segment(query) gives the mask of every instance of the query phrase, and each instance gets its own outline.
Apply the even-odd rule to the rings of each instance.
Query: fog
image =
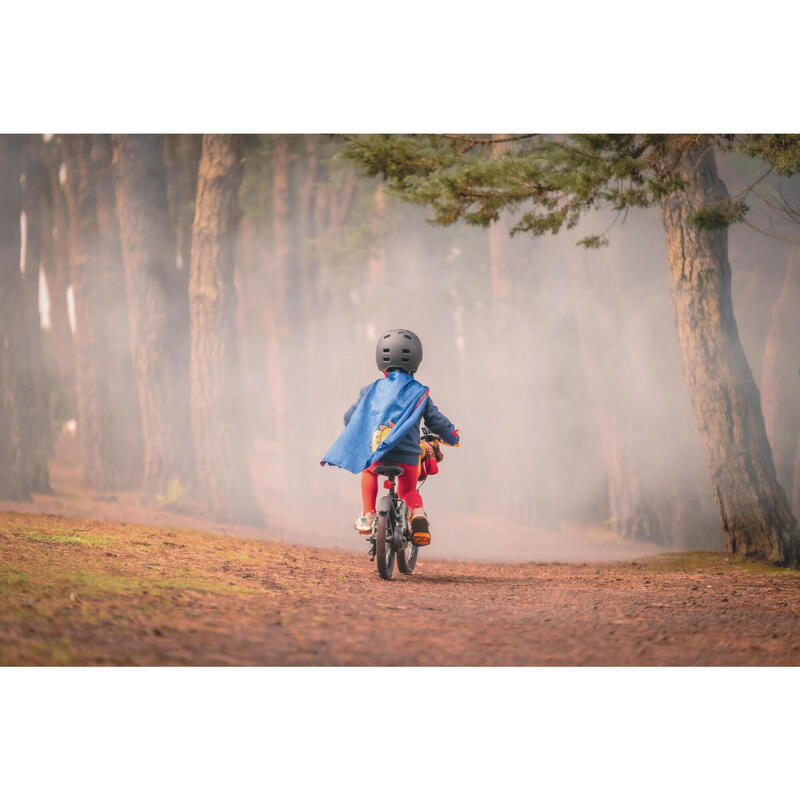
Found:
[[[557,237],[507,236],[515,216],[504,217],[489,230],[458,224],[443,228],[428,224],[429,211],[401,202],[340,158],[341,142],[324,137],[258,137],[248,150],[241,196],[242,216],[236,251],[237,326],[241,380],[238,392],[253,478],[267,524],[248,534],[367,552],[352,523],[361,511],[359,477],[319,462],[343,427],[342,416],[364,386],[380,377],[373,356],[378,336],[390,327],[415,330],[423,342],[424,357],[416,379],[430,387],[431,400],[461,430],[462,446],[446,449],[440,471],[421,488],[434,539],[424,557],[498,560],[575,560],[613,558],[667,550],[723,548],[723,538],[684,377],[670,306],[666,249],[658,210],[632,211],[609,229],[609,246],[593,251],[576,246],[581,237],[606,231],[615,219],[610,211],[597,211]],[[741,224],[729,230],[734,302],[741,338],[755,378],[759,382],[771,311],[783,282],[796,233],[756,202],[749,218],[773,237]],[[40,290],[46,354],[55,377],[58,332],[50,322],[55,310],[49,273]],[[738,158],[720,159],[720,172],[734,195],[758,170]],[[67,451],[74,424],[57,417],[64,404],[55,389],[54,424],[61,432],[55,455]],[[71,285],[65,314],[74,332],[76,323]],[[120,304],[110,315],[124,320],[127,310]],[[772,182],[796,192],[798,182]],[[125,514],[111,505],[103,514]]]
[[[430,387],[431,398],[462,432],[462,447],[446,449],[440,473],[427,481],[422,490],[435,544],[426,555],[504,560],[601,558],[662,549],[722,549],[723,538],[682,369],[669,299],[666,251],[658,210],[634,211],[611,230],[609,247],[588,251],[575,245],[583,236],[606,229],[614,216],[597,211],[575,229],[552,238],[506,237],[510,219],[498,225],[504,239],[501,267],[510,292],[493,297],[490,231],[458,224],[444,229],[427,224],[428,212],[389,197],[379,245],[384,263],[378,277],[368,264],[376,249],[320,259],[316,290],[320,301],[302,337],[276,336],[273,356],[280,350],[287,407],[276,421],[268,386],[250,387],[250,395],[266,399],[252,405],[256,428],[274,432],[255,441],[254,476],[265,498],[267,515],[294,540],[353,549],[364,546],[351,526],[360,509],[359,477],[333,467],[319,468],[319,460],[343,428],[342,416],[362,387],[380,377],[373,360],[376,338],[387,328],[408,327],[421,337],[425,354],[416,379]],[[784,276],[790,245],[741,226],[731,231],[730,253],[734,274],[734,301],[744,344],[757,381],[770,312]],[[623,540],[614,494],[643,514],[635,548]],[[732,194],[746,176],[721,164]],[[356,191],[369,198],[376,182],[358,177]],[[274,266],[266,255],[257,265],[268,274]]]

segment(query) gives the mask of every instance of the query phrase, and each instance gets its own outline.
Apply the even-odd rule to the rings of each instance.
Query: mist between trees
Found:
[[[332,528],[348,528],[360,505],[357,477],[318,465],[361,387],[379,377],[373,361],[376,337],[390,327],[409,327],[421,336],[425,354],[417,377],[462,432],[463,447],[447,451],[441,475],[430,480],[431,517],[444,508],[486,520],[490,526],[521,525],[533,536],[577,526],[606,529],[624,539],[675,549],[723,548],[719,511],[686,382],[670,299],[669,269],[662,216],[656,209],[631,210],[601,250],[575,247],[579,240],[607,227],[614,214],[598,210],[555,238],[509,237],[513,217],[504,213],[487,228],[428,225],[429,210],[403,202],[341,154],[346,144],[327,136],[180,136],[0,136],[0,293],[3,413],[0,422],[0,499],[18,500],[49,491],[48,458],[67,421],[74,418],[86,485],[95,490],[134,489],[148,505],[166,504],[220,521],[261,524],[280,535],[276,518],[327,519],[314,543],[336,542]],[[775,213],[753,201],[749,220],[784,237],[772,238],[740,224],[728,231],[736,324],[759,389],[779,480],[797,511],[800,498],[800,406],[797,402],[800,280],[797,226],[774,223]],[[759,171],[756,161],[732,154],[718,158],[719,173],[733,194]],[[798,192],[795,179],[771,179],[773,187]]]

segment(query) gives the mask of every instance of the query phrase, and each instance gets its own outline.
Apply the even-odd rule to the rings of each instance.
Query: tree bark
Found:
[[[143,448],[141,418],[132,356],[129,319],[119,225],[112,174],[110,135],[96,135],[91,137],[91,156],[95,166],[100,257],[103,265],[109,293],[104,322],[109,355],[109,391],[118,424],[114,425],[115,447],[120,457],[118,464],[120,487],[137,487],[141,485],[143,461]]]
[[[129,415],[117,406],[119,362],[124,355],[114,334],[113,316],[121,317],[127,327],[127,306],[119,295],[117,277],[113,273],[118,265],[109,252],[108,240],[102,241],[98,210],[98,177],[90,135],[64,136],[67,175],[65,187],[69,214],[70,244],[70,274],[75,306],[75,338],[78,427],[85,478],[90,487],[100,490],[111,490],[130,485],[131,462],[138,467],[138,453],[129,451],[124,445],[126,438],[125,427],[130,424]]]
[[[47,188],[41,150],[42,136],[32,135],[25,140],[23,165],[24,171],[22,202],[25,219],[25,231],[23,271],[25,315],[28,344],[28,367],[33,393],[31,411],[34,417],[33,438],[29,446],[32,473],[32,487],[35,492],[50,492],[48,462],[52,441],[50,426],[50,383],[44,356],[39,305],[40,269],[42,259],[43,217],[46,207],[45,195]]]
[[[36,440],[33,387],[29,366],[29,353],[25,309],[23,278],[20,271],[21,242],[20,231],[21,198],[20,183],[22,149],[24,136],[4,135],[0,137],[0,499],[13,500],[28,500],[37,483],[36,461],[30,456]]]
[[[786,274],[779,297],[773,306],[764,354],[761,386],[762,404],[766,429],[772,449],[778,481],[788,494],[792,493],[794,484],[794,462],[800,431],[800,405],[798,401],[800,354],[800,246],[795,246],[790,253]],[[793,506],[796,514],[799,507]]]
[[[167,196],[170,223],[174,233],[176,260],[176,265],[185,277],[187,287],[190,262],[192,231],[194,216],[198,169],[202,145],[202,136],[195,134],[163,135],[164,149],[164,162],[167,174]]]
[[[198,169],[203,136],[193,134],[164,136],[165,163],[167,171],[167,196],[170,212],[170,222],[174,237],[174,248],[178,279],[169,284],[171,291],[169,302],[174,351],[175,387],[183,396],[181,403],[190,408],[190,330],[188,290],[191,252],[192,227],[194,219]]]
[[[792,503],[793,508],[800,508],[800,436],[798,436],[797,444],[795,452],[793,467],[793,482],[791,491]]]
[[[670,267],[671,298],[685,374],[700,433],[705,457],[729,552],[762,559],[778,565],[796,565],[800,556],[800,532],[776,475],[757,388],[741,346],[731,300],[731,272],[727,250],[727,228],[704,230],[690,223],[692,211],[727,200],[728,193],[717,172],[712,149],[690,151],[682,160],[681,175],[687,187],[663,199],[661,207]]]
[[[238,190],[241,182],[243,145],[242,136],[205,134],[198,176],[198,189],[192,241],[189,291],[191,319],[191,406],[199,491],[215,520],[259,525],[263,518],[255,498],[242,425],[240,404],[241,384],[236,343],[236,300],[234,286],[234,252],[238,219]]]
[[[45,234],[47,245],[45,249],[44,268],[49,292],[52,339],[56,357],[59,387],[58,401],[54,406],[54,418],[75,419],[77,412],[75,345],[68,312],[67,291],[70,285],[69,266],[69,250],[70,246],[69,223],[66,195],[61,183],[63,157],[61,141],[54,138],[44,146],[49,187],[49,207],[50,225]]]
[[[193,483],[193,461],[188,387],[179,384],[181,365],[176,363],[176,354],[187,351],[184,343],[179,340],[185,331],[182,324],[173,329],[171,298],[175,293],[174,284],[182,281],[175,263],[173,237],[168,218],[166,174],[163,159],[163,144],[160,135],[116,135],[112,137],[115,194],[119,220],[129,313],[130,330],[144,441],[144,466],[143,489],[149,500],[159,492],[165,493],[170,482],[178,477],[186,487]]]

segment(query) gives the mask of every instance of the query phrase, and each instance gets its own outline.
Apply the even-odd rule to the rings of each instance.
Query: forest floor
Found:
[[[35,496],[31,502],[0,504],[0,664],[551,665],[800,665],[800,572],[776,569],[717,553],[663,554],[655,546],[617,541],[609,531],[572,528],[552,532],[504,523],[485,535],[489,522],[476,515],[449,513],[437,505],[432,546],[422,550],[415,574],[382,582],[367,557],[365,541],[352,530],[351,485],[342,480],[343,502],[304,509],[292,506],[274,463],[265,458],[254,465],[261,502],[270,512],[266,529],[230,526],[146,505],[134,493],[92,493],[83,484],[75,439],[60,436],[51,463],[52,493]]]
[[[620,562],[574,563],[485,563],[436,560],[423,550],[414,575],[381,581],[365,555],[179,528],[6,511],[0,513],[0,664],[241,665],[800,665],[800,572],[772,568],[719,553],[664,554]]]

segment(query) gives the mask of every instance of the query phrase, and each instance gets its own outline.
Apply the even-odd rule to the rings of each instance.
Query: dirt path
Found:
[[[281,452],[259,451],[253,456],[252,465],[257,494],[266,516],[266,527],[258,528],[217,523],[202,517],[144,504],[136,492],[94,492],[83,484],[81,461],[76,439],[63,433],[56,439],[50,466],[51,494],[35,494],[31,502],[0,501],[0,511],[54,514],[60,516],[194,529],[328,549],[339,549],[363,554],[366,550],[364,543],[353,531],[353,520],[360,506],[353,503],[357,487],[357,477],[333,468],[325,475],[311,473],[319,481],[338,486],[342,496],[328,496],[324,501],[312,499],[298,500],[296,491],[290,491],[281,464]],[[436,558],[504,562],[618,560],[657,554],[664,549],[651,544],[623,541],[610,530],[567,524],[560,531],[537,528],[505,517],[499,524],[494,515],[457,511],[438,500],[435,486],[426,489],[430,494]]]
[[[735,562],[721,554],[662,555],[630,562],[565,564],[488,564],[432,560],[423,553],[415,574],[381,582],[365,556],[178,529],[4,512],[0,516],[0,664],[551,665],[800,664],[800,573]]]

